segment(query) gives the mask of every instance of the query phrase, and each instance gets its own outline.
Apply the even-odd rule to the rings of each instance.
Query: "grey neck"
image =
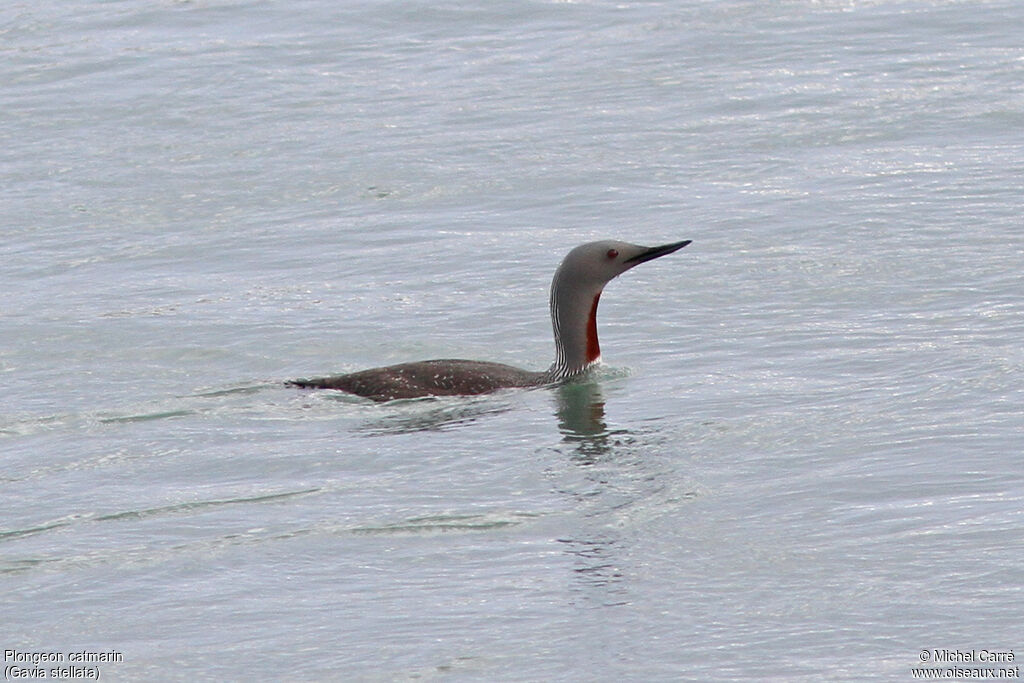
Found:
[[[596,329],[596,310],[603,284],[589,284],[577,275],[559,268],[553,279],[550,298],[550,307],[556,354],[555,361],[545,374],[552,381],[564,380],[584,371],[598,360],[600,355]]]

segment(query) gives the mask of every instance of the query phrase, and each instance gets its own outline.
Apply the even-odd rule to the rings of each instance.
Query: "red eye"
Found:
[[[612,260],[618,257],[619,253],[616,249],[612,249],[608,250],[607,255],[608,259]]]

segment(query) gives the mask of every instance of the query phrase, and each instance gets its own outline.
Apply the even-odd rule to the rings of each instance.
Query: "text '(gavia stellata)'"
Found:
[[[293,380],[288,383],[297,387],[340,390],[379,401],[430,396],[473,395],[487,393],[503,388],[537,387],[557,383],[578,375],[600,360],[596,318],[599,299],[605,284],[637,265],[677,251],[691,242],[687,240],[656,247],[645,247],[618,241],[605,240],[580,245],[567,254],[554,275],[550,295],[550,310],[556,350],[555,362],[545,371],[530,371],[499,363],[456,359],[429,360],[369,369],[353,373],[319,378]]]

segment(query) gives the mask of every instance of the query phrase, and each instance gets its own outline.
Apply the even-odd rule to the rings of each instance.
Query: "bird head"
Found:
[[[580,245],[567,253],[555,277],[564,278],[563,282],[572,282],[584,290],[601,289],[608,282],[623,273],[640,264],[674,252],[688,245],[692,241],[686,240],[655,247],[647,247],[614,240],[603,240]]]

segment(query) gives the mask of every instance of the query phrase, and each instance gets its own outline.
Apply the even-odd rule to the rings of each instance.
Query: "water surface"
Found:
[[[176,2],[14,4],[2,10],[0,152],[6,182],[0,221],[0,363],[5,397],[0,417],[2,648],[23,651],[120,651],[125,661],[101,665],[103,680],[822,680],[909,680],[923,649],[1021,650],[1024,390],[1024,283],[1021,5],[1011,2],[526,2],[517,4]],[[606,237],[650,245],[692,238],[688,249],[632,271],[606,289],[599,312],[604,366],[589,380],[557,389],[375,405],[349,396],[287,389],[284,379],[433,357],[477,357],[542,370],[552,359],[546,288],[561,256],[578,243]]]

